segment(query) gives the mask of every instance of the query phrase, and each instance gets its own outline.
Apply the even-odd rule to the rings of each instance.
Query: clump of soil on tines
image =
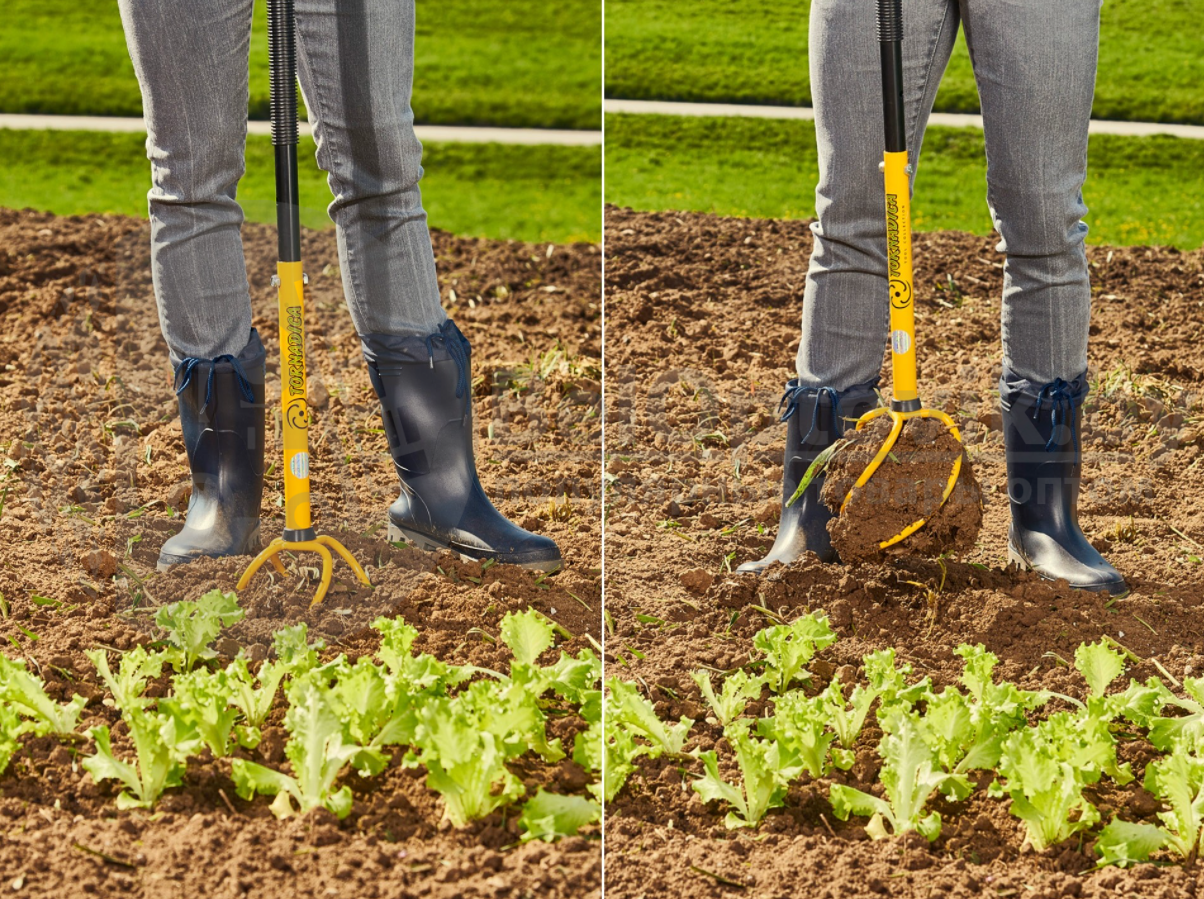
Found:
[[[843,562],[852,563],[895,555],[937,556],[949,552],[960,553],[973,548],[982,523],[982,493],[962,444],[937,419],[909,419],[887,458],[864,485],[854,489],[854,484],[879,451],[893,427],[889,416],[880,416],[861,430],[846,432],[847,443],[831,458],[821,496],[836,516],[828,526],[834,547]],[[883,550],[880,546],[920,519],[926,523],[905,539]],[[941,500],[959,455],[963,463],[953,492],[943,504]],[[852,490],[850,499],[841,512],[841,505]]]

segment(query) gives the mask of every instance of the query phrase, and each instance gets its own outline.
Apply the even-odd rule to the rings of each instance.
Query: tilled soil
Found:
[[[534,606],[575,635],[562,646],[572,653],[601,637],[600,520],[600,251],[594,246],[531,245],[434,235],[445,306],[472,343],[478,460],[485,489],[505,515],[558,540],[566,570],[548,579],[509,565],[479,566],[388,544],[383,511],[397,491],[375,400],[343,300],[334,233],[305,234],[311,408],[310,444],[316,528],[339,538],[365,566],[375,586],[364,589],[340,562],[326,602],[311,610],[317,560],[294,558],[284,579],[265,569],[239,597],[248,616],[221,636],[219,652],[266,656],[272,630],[302,620],[335,651],[358,657],[378,643],[367,625],[380,614],[402,614],[423,633],[417,648],[459,664],[505,665],[506,652],[491,640],[504,613]],[[188,497],[188,469],[150,282],[148,225],[112,215],[70,218],[0,209],[0,446],[7,460],[0,474],[0,530],[7,547],[0,570],[0,636],[46,678],[51,694],[89,696],[82,727],[117,722],[82,651],[99,645],[123,650],[152,638],[155,607],[218,587],[231,590],[250,557],[203,561],[155,574],[159,547],[179,527]],[[277,823],[263,799],[245,803],[235,796],[228,761],[193,760],[183,788],[167,792],[154,814],[116,811],[110,787],[96,787],[77,762],[91,747],[30,740],[0,779],[0,888],[20,896],[113,895],[148,896],[588,896],[600,893],[600,847],[597,829],[553,845],[519,845],[515,815],[499,813],[458,832],[440,824],[439,804],[419,773],[396,766],[371,781],[348,778],[357,801],[342,823],[323,813]],[[243,231],[256,327],[268,345],[268,407],[278,396],[274,229],[249,224]],[[523,761],[519,772],[529,786],[582,793],[586,774],[569,760],[553,766]],[[269,475],[262,511],[265,539],[278,534],[283,521],[281,482]],[[284,729],[271,726],[252,759],[282,762]],[[269,420],[268,460],[279,458],[279,424]],[[550,729],[571,742],[572,726],[558,720]],[[119,727],[113,740],[119,754],[130,745]]]
[[[944,553],[961,553],[974,547],[982,522],[982,492],[973,472],[973,466],[957,439],[938,420],[918,418],[906,422],[887,458],[861,488],[854,485],[884,445],[893,426],[889,417],[882,415],[859,430],[846,432],[847,443],[835,453],[827,469],[821,497],[836,516],[827,524],[833,546],[842,562],[857,563],[898,555],[938,556]],[[925,524],[900,541],[882,550],[881,543],[890,541],[921,520]],[[959,457],[962,461],[952,493],[941,502]]]
[[[1086,687],[1066,662],[1080,643],[1109,635],[1144,659],[1128,672],[1136,678],[1204,672],[1204,477],[1200,399],[1204,381],[1204,252],[1143,248],[1089,248],[1094,297],[1089,398],[1083,424],[1085,466],[1081,515],[1086,534],[1126,576],[1133,594],[1119,603],[1006,567],[1007,504],[997,391],[1002,260],[992,239],[957,233],[918,234],[915,244],[920,381],[924,401],[957,417],[986,502],[982,529],[972,550],[943,562],[910,556],[859,566],[826,566],[808,559],[761,576],[731,574],[739,563],[764,556],[776,532],[785,430],[774,411],[793,367],[810,241],[807,223],[607,210],[607,543],[608,673],[645,685],[663,718],[696,718],[687,750],[713,748],[721,739],[688,672],[699,667],[727,670],[749,661],[752,634],[771,622],[755,605],[788,619],[813,608],[825,608],[841,638],[812,664],[817,686],[855,675],[862,655],[888,646],[940,686],[956,681],[962,662],[952,651],[960,642],[983,643],[1001,658],[996,676],[1081,697]],[[935,845],[916,838],[869,841],[862,820],[836,821],[827,800],[829,781],[799,783],[756,833],[726,831],[721,808],[704,806],[689,786],[700,765],[645,760],[608,810],[606,880],[611,899],[647,896],[840,897],[1099,896],[1184,897],[1204,894],[1204,875],[1198,865],[1095,871],[1090,839],[1039,853],[1021,852],[1022,829],[1003,801],[978,792],[965,804],[938,804],[945,828]],[[1150,820],[1158,806],[1139,786],[1146,761],[1133,741],[1120,747],[1138,777],[1129,787],[1092,794],[1106,821],[1121,807],[1130,820]],[[876,775],[873,726],[862,737],[858,765],[839,778],[866,790]]]

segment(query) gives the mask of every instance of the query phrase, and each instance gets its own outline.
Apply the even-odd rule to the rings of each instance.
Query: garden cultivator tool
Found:
[[[333,563],[332,550],[343,558],[363,584],[370,585],[367,575],[348,550],[332,537],[316,535],[312,525],[309,480],[307,380],[306,370],[303,293],[307,277],[303,273],[300,249],[299,197],[297,170],[297,129],[294,0],[268,0],[272,135],[275,157],[279,261],[273,283],[278,289],[282,394],[283,473],[285,498],[285,524],[283,537],[274,539],[253,561],[237,583],[238,590],[244,589],[258,570],[269,560],[281,575],[287,573],[278,557],[282,552],[316,552],[322,559],[322,575],[312,605],[322,602],[330,583]]]
[[[878,31],[881,54],[885,131],[884,174],[893,384],[893,395],[889,407],[878,407],[858,419],[855,429],[860,430],[871,421],[883,415],[891,416],[892,427],[884,444],[858,478],[841,505],[842,512],[856,490],[864,486],[888,457],[908,421],[917,418],[933,418],[945,425],[954,438],[962,441],[956,423],[943,411],[924,407],[918,395],[917,378],[910,211],[910,176],[913,171],[908,159],[903,83],[902,46],[902,0],[878,0]],[[900,542],[924,526],[928,519],[922,517],[879,545],[881,550]],[[962,457],[959,453],[943,491],[938,508],[945,503],[953,492],[961,472]]]

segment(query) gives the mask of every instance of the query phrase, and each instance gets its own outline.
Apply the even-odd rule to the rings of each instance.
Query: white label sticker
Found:
[[[892,344],[893,352],[901,355],[907,353],[911,347],[911,340],[908,333],[902,330],[897,330],[892,333]]]
[[[309,473],[309,458],[307,452],[298,452],[291,457],[290,464],[290,469],[292,473],[296,478],[301,479],[307,478]]]

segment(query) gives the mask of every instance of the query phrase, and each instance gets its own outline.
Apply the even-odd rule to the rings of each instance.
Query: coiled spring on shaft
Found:
[[[902,8],[902,0],[878,0],[878,13],[877,24],[879,41],[883,43],[901,41],[903,37]]]
[[[296,58],[294,12],[293,0],[269,0],[267,9],[270,56],[270,100],[272,141],[274,145],[294,145],[298,144],[296,89]]]

